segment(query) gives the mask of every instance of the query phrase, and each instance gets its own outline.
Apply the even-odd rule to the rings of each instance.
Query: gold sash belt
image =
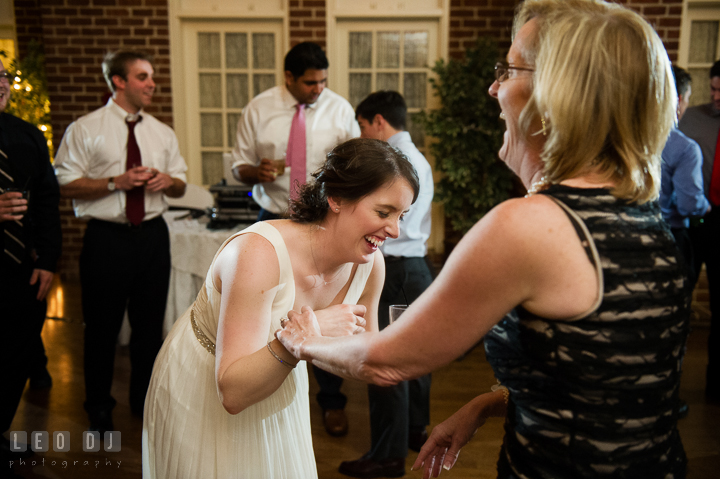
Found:
[[[217,354],[216,353],[216,346],[202,331],[198,326],[195,319],[195,315],[194,304],[190,314],[190,319],[192,327],[194,333],[196,338],[203,348],[204,348],[213,355]]]

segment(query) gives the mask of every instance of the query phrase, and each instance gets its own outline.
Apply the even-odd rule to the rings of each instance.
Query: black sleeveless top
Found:
[[[498,380],[511,391],[498,473],[501,478],[538,478],[567,479],[590,478],[643,478],[676,479],[685,477],[686,459],[677,428],[676,410],[683,354],[689,329],[690,295],[685,272],[669,229],[662,220],[657,201],[638,205],[617,200],[605,189],[580,189],[555,185],[542,192],[566,204],[572,212],[567,211],[591,260],[601,275],[601,300],[597,309],[575,320],[549,320],[532,314],[518,306],[485,336],[486,354]]]

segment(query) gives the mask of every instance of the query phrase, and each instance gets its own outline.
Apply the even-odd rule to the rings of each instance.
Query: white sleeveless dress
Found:
[[[216,383],[214,346],[216,342],[221,296],[212,283],[212,265],[195,302],[176,322],[157,357],[145,404],[142,443],[143,479],[232,479],[236,478],[295,479],[316,478],[317,473],[312,443],[309,406],[307,364],[302,360],[272,396],[235,415],[226,412],[220,401]],[[251,232],[265,237],[275,248],[280,268],[280,283],[272,308],[272,317],[268,333],[268,341],[274,338],[274,331],[280,328],[280,320],[295,304],[295,287],[290,258],[284,241],[277,229],[266,223],[259,222],[227,239],[216,254],[213,263],[226,244],[238,235]],[[362,293],[373,263],[359,265],[343,303],[356,304]]]

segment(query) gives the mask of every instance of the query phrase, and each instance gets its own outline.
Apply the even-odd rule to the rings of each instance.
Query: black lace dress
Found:
[[[498,475],[502,478],[538,478],[567,479],[590,478],[649,478],[676,479],[685,477],[686,458],[677,429],[676,411],[683,354],[689,329],[690,296],[684,269],[669,230],[661,218],[658,204],[653,202],[640,205],[616,200],[606,189],[579,189],[556,185],[542,192],[560,201],[572,211],[567,211],[591,260],[597,267],[601,289],[598,307],[576,319],[559,321],[538,317],[518,307],[486,335],[485,346],[488,359],[501,383],[510,389],[510,397],[503,446],[498,464]]]

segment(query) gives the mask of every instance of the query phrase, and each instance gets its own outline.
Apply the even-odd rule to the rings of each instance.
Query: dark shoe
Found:
[[[104,438],[104,433],[107,431],[111,431],[115,430],[112,419],[112,410],[101,410],[99,411],[88,414],[90,421],[90,425],[87,431],[95,431],[100,433],[101,439]]]
[[[711,403],[720,403],[720,389],[716,388],[706,388],[705,392],[707,401]]]
[[[409,432],[408,437],[408,448],[418,453],[422,447],[427,440],[428,439],[428,435],[425,429],[423,429],[417,432]]]
[[[36,373],[31,374],[29,384],[30,388],[35,390],[42,389],[47,389],[52,387],[53,383],[52,378],[46,368],[44,368]]]
[[[323,420],[324,426],[328,434],[335,437],[345,436],[348,432],[348,423],[347,418],[343,409],[330,409],[323,412]]]
[[[339,468],[339,472],[350,477],[361,478],[379,478],[383,477],[392,478],[403,477],[405,474],[405,458],[389,458],[376,461],[369,457],[369,453],[359,459],[354,461],[346,461],[342,462]]]
[[[688,416],[689,412],[689,407],[687,403],[683,400],[681,399],[679,402],[677,411],[677,415],[678,419],[682,419]]]
[[[31,457],[35,454],[29,445],[25,444],[18,443],[17,446],[25,446],[24,451],[17,451],[12,449],[10,440],[0,436],[0,456],[3,461],[9,460],[13,460],[24,459]]]

